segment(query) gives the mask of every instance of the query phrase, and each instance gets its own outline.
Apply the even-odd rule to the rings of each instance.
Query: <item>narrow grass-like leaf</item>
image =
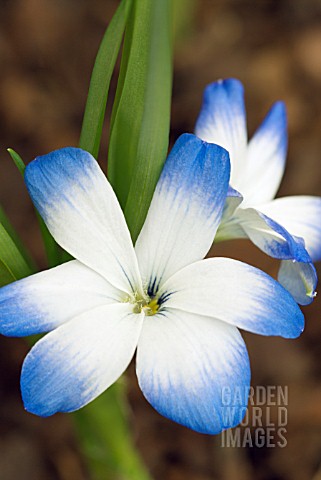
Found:
[[[24,259],[30,270],[30,272],[34,272],[36,269],[35,263],[30,254],[21,240],[17,233],[8,219],[4,211],[0,205],[0,222],[14,243]]]
[[[1,282],[9,283],[15,280],[26,277],[32,273],[32,271],[21,253],[8,233],[2,224],[0,224],[0,268],[1,272],[0,276]]]
[[[10,283],[16,280],[11,271],[9,271],[4,263],[3,263],[0,258],[0,287],[1,287]]]
[[[10,148],[7,149],[7,150],[10,155],[16,166],[20,172],[22,176],[24,175],[25,165],[20,155],[12,149]]]
[[[131,0],[122,0],[107,29],[104,36],[99,49],[97,55],[92,73],[83,121],[80,139],[79,146],[90,153],[97,158],[99,151],[101,137],[110,83],[111,78],[120,48]]]
[[[80,437],[82,448],[90,468],[93,480],[113,480],[117,479],[128,480],[149,480],[150,478],[134,447],[131,434],[128,423],[125,399],[124,385],[122,381],[118,381],[92,403],[74,414],[75,424]]]
[[[123,208],[133,240],[136,239],[144,220],[162,167],[166,157],[168,146],[172,76],[172,59],[171,16],[172,2],[168,0],[134,0],[131,9],[126,30],[120,74],[112,117],[108,164],[108,175]]]
[[[197,4],[197,0],[173,0],[173,30],[174,40],[175,46],[183,41],[190,33],[193,30]]]

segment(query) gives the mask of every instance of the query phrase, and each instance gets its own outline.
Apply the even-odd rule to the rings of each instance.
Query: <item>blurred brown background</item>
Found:
[[[185,12],[190,19],[182,30],[176,51],[172,114],[172,141],[183,131],[192,131],[200,107],[203,89],[206,84],[219,78],[235,76],[245,83],[249,130],[251,134],[275,99],[284,99],[288,108],[290,144],[286,174],[279,194],[321,194],[321,0],[264,0],[257,2],[249,0],[195,0],[193,10]],[[40,264],[44,266],[44,257],[32,208],[21,179],[5,150],[9,146],[15,149],[28,161],[38,155],[63,146],[77,144],[91,69],[102,34],[118,3],[112,0],[0,0],[0,200],[14,224]],[[199,435],[162,418],[148,406],[138,389],[132,367],[129,376],[129,385],[133,427],[137,444],[155,480],[321,480],[321,327],[320,316],[321,300],[317,298],[313,304],[305,309],[307,324],[305,334],[296,341],[245,335],[250,354],[254,385],[289,385],[287,448],[221,448],[221,438]],[[0,338],[0,480],[82,480],[90,478],[77,447],[69,416],[60,415],[44,420],[24,413],[19,394],[19,370],[28,346],[22,340]],[[274,275],[278,266],[245,241],[217,247],[212,253],[245,259]],[[100,161],[105,162],[107,142],[105,138]],[[186,0],[184,10],[192,3]]]

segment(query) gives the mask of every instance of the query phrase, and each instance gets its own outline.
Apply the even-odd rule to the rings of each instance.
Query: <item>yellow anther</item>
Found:
[[[158,299],[154,298],[148,304],[143,307],[145,314],[149,316],[153,315],[157,313],[159,309],[159,305],[157,300]]]
[[[123,301],[127,303],[128,302],[133,304],[133,313],[138,314],[144,311],[145,315],[146,315],[150,316],[156,314],[158,312],[159,308],[158,300],[155,298],[151,299],[146,295],[147,296],[143,296],[136,294],[134,294],[134,296],[130,298],[131,297],[125,297]]]

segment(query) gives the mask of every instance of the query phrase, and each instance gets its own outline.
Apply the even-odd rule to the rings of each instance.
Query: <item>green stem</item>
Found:
[[[75,425],[81,442],[82,450],[85,455],[93,480],[150,480],[150,477],[141,460],[134,446],[130,430],[128,424],[128,409],[126,401],[126,390],[122,378],[92,403],[74,414]]]

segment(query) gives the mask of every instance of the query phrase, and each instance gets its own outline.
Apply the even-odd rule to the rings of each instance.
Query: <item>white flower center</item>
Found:
[[[143,296],[139,294],[135,294],[134,297],[128,298],[125,301],[133,304],[133,313],[140,314],[143,310],[145,314],[145,315],[150,316],[155,315],[159,310],[160,305],[159,305],[157,297],[151,298],[147,295]]]

